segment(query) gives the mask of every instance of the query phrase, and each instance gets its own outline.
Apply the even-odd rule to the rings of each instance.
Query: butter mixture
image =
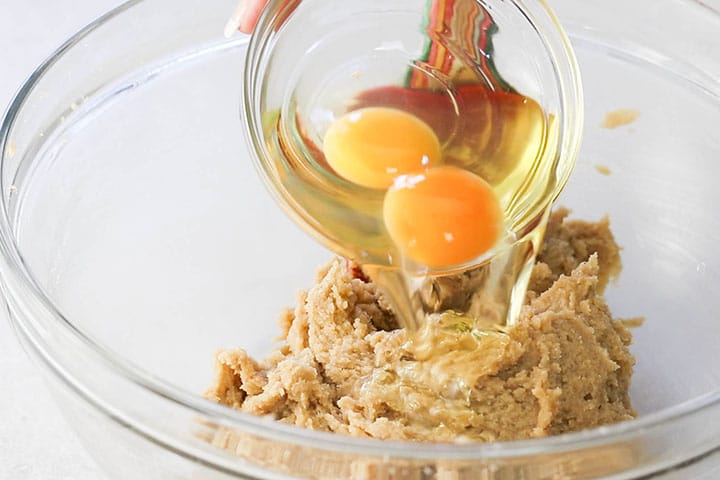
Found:
[[[357,266],[336,258],[319,271],[315,285],[299,296],[297,306],[281,317],[282,338],[276,350],[261,362],[250,357],[242,349],[218,351],[216,358],[216,380],[206,397],[231,407],[307,428],[365,437],[444,442],[485,441],[536,438],[631,419],[635,414],[627,394],[635,358],[627,351],[632,336],[621,321],[613,319],[601,294],[610,278],[620,273],[619,249],[605,220],[595,223],[566,220],[567,210],[557,210],[551,218],[545,240],[534,269],[527,301],[517,325],[494,331],[476,331],[446,315],[432,318],[420,334],[433,337],[433,342],[416,342],[396,321],[371,282],[364,278]],[[453,283],[462,286],[462,278]]]

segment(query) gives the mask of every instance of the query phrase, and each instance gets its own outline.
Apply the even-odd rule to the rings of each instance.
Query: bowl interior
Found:
[[[222,347],[242,347],[259,356],[268,351],[277,332],[275,319],[283,307],[293,304],[295,292],[312,281],[314,269],[331,255],[286,218],[261,185],[242,133],[242,118],[237,114],[246,41],[240,40],[180,46],[170,55],[141,57],[124,65],[113,77],[75,91],[54,91],[57,111],[46,124],[18,127],[15,154],[5,153],[17,168],[3,171],[4,193],[21,254],[33,277],[64,316],[98,343],[130,360],[135,366],[198,395],[210,383],[213,351]],[[651,30],[639,39],[594,29],[571,2],[558,2],[561,19],[564,13],[583,73],[586,103],[585,139],[575,172],[558,203],[570,207],[577,218],[596,219],[607,214],[623,250],[624,272],[607,294],[612,311],[619,317],[646,316],[645,325],[634,330],[637,365],[632,388],[634,405],[642,416],[720,389],[720,323],[716,312],[720,311],[720,262],[715,247],[720,239],[720,220],[713,207],[720,203],[719,164],[720,85],[702,72],[718,72],[716,64],[695,64],[692,70],[676,52],[663,50],[662,31]],[[618,108],[640,112],[634,123],[613,129],[602,127],[606,113]],[[720,25],[717,16],[692,18],[712,31]],[[112,45],[94,45],[110,59],[122,53]],[[701,7],[692,7],[678,15],[702,15]],[[82,64],[62,66],[80,75]],[[34,100],[25,106],[30,116]]]

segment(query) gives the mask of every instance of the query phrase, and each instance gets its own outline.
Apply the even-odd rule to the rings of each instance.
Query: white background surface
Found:
[[[35,366],[31,364],[19,345],[6,318],[3,306],[0,316],[0,480],[104,480],[104,476],[78,442],[73,432],[69,430],[58,408],[49,395]],[[118,0],[0,0],[0,111],[4,112],[15,93],[33,69],[67,38],[93,19],[122,2]]]

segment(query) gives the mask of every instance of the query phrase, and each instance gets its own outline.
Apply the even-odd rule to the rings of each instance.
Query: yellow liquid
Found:
[[[344,180],[330,168],[321,150],[323,129],[304,121],[310,118],[290,109],[292,118],[281,118],[279,114],[269,115],[265,131],[273,132],[267,143],[280,193],[288,207],[288,213],[330,249],[359,263],[373,280],[384,289],[401,321],[408,327],[417,327],[423,314],[447,309],[474,317],[485,317],[484,324],[501,323],[518,313],[525,287],[515,290],[515,284],[526,282],[543,233],[546,210],[558,183],[557,168],[558,133],[554,117],[547,115],[534,100],[516,93],[491,91],[486,86],[470,85],[444,92],[388,87],[363,92],[355,98],[348,111],[366,107],[383,107],[401,109],[425,121],[439,137],[442,147],[442,164],[457,166],[479,175],[493,187],[503,211],[505,235],[492,250],[465,264],[433,269],[404,260],[390,237],[383,221],[383,203],[385,190],[363,187]],[[487,292],[482,312],[471,301],[449,303],[444,299],[439,299],[436,290],[444,277],[483,267],[495,263],[494,271],[481,274],[474,287]]]

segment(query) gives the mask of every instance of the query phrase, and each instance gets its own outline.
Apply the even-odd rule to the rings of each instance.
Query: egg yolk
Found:
[[[386,194],[383,213],[385,224],[390,236],[403,254],[415,261],[431,267],[438,267],[458,265],[477,258],[494,246],[500,235],[502,227],[502,214],[497,197],[491,186],[480,177],[468,171],[452,166],[439,166],[420,173],[400,176]]]
[[[327,162],[337,174],[354,183],[369,188],[382,189],[390,187],[397,176],[423,170],[440,162],[441,156],[441,148],[438,138],[430,127],[420,119],[401,110],[381,107],[372,107],[353,111],[336,120],[329,128],[324,138],[323,149]]]

